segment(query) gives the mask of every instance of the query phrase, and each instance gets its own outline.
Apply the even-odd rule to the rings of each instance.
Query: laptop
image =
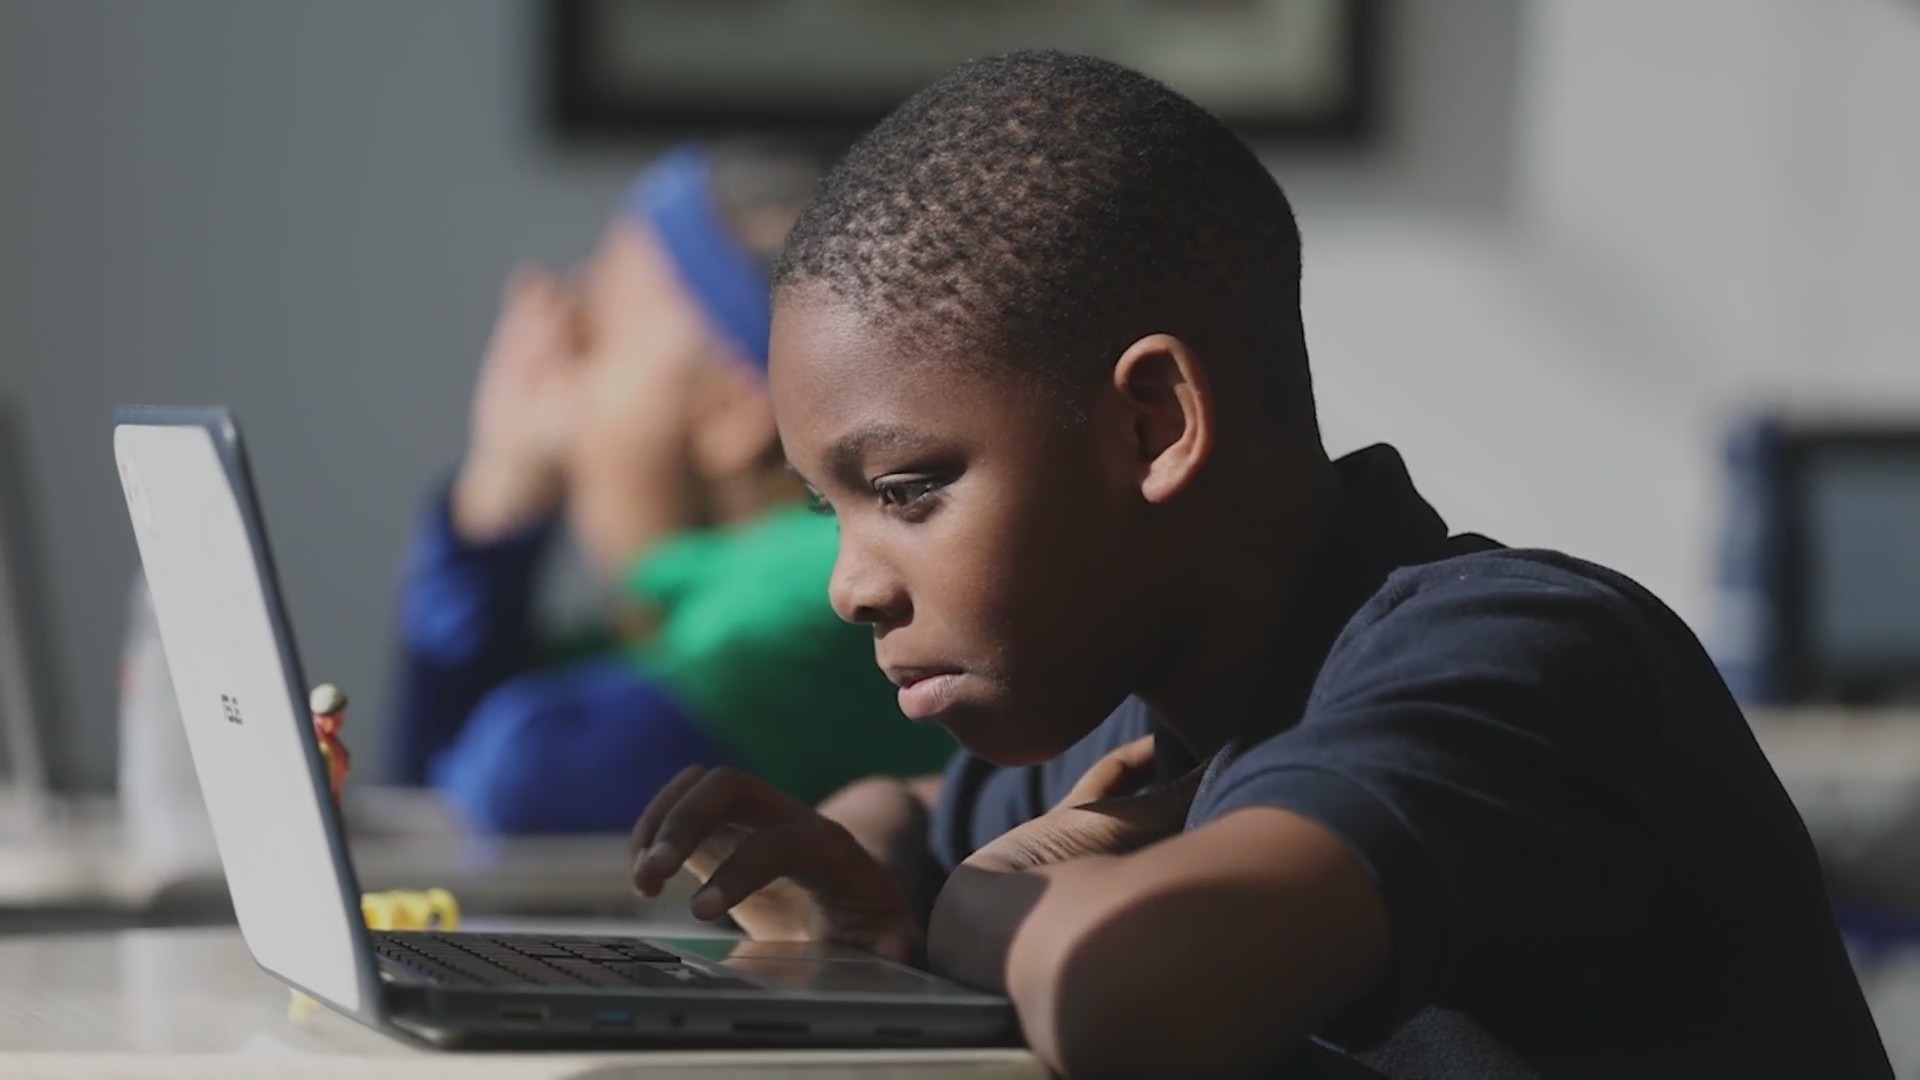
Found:
[[[235,419],[223,408],[133,407],[116,412],[115,457],[193,759],[244,941],[263,970],[345,1015],[384,1031],[431,1045],[583,1043],[747,1045],[932,1046],[1003,1043],[1016,1031],[1007,1001],[855,950],[801,943],[462,932],[375,932],[365,927],[341,818],[328,790],[306,706],[306,688]],[[609,850],[609,873],[618,873],[618,853]]]

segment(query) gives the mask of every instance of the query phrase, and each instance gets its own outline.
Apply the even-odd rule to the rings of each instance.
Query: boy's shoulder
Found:
[[[1659,742],[1670,710],[1718,706],[1738,717],[1716,672],[1691,630],[1656,597],[1621,572],[1558,551],[1504,547],[1481,536],[1456,536],[1423,561],[1404,564],[1385,573],[1319,647],[1276,658],[1271,692],[1215,765],[1214,774],[1257,768],[1256,762],[1334,770],[1409,754],[1421,758],[1429,741],[1449,742],[1449,760],[1460,739],[1502,731],[1567,760],[1598,753],[1613,769],[1650,764],[1644,753]],[[1506,757],[1490,746],[1486,755],[1454,762],[1467,773]]]
[[[1549,1075],[1599,1062],[1594,1075],[1718,1074],[1810,1061],[1822,1055],[1861,1064],[1846,1075],[1884,1075],[1864,1006],[1848,971],[1809,838],[1704,650],[1679,618],[1625,574],[1565,554],[1464,541],[1382,576],[1313,668],[1305,706],[1282,694],[1269,701],[1270,724],[1249,730],[1210,763],[1187,824],[1194,829],[1250,807],[1285,810],[1313,821],[1340,839],[1378,885],[1394,928],[1396,965],[1378,996],[1341,1023],[1343,1037],[1401,1068],[1471,1051],[1486,1032]],[[1726,913],[1726,896],[1742,897],[1739,912]],[[1700,1001],[1726,1003],[1702,1018]]]
[[[1745,725],[1711,658],[1687,624],[1660,599],[1624,573],[1559,551],[1503,547],[1476,536],[1456,537],[1438,558],[1397,568],[1352,612],[1315,666],[1301,712],[1307,721],[1340,702],[1440,691],[1479,701],[1498,700],[1518,717],[1586,716],[1605,731],[1602,741],[1656,741],[1671,728],[1674,713],[1711,714],[1744,731]]]
[[[1704,679],[1718,680],[1711,661],[1686,623],[1655,595],[1623,572],[1553,549],[1506,548],[1474,535],[1449,541],[1450,553],[1436,560],[1400,567],[1356,610],[1332,646],[1334,655],[1381,632],[1415,639],[1457,655],[1493,648],[1503,637],[1491,629],[1524,627],[1530,640],[1547,646],[1606,654],[1643,670],[1649,665],[1684,669]]]
[[[1437,559],[1396,568],[1364,606],[1354,614],[1353,624],[1366,624],[1427,600],[1478,597],[1490,603],[1534,597],[1551,597],[1563,600],[1574,610],[1596,614],[1609,610],[1621,615],[1671,612],[1648,590],[1617,570],[1553,549],[1504,547],[1478,536],[1466,535],[1449,540],[1449,553]]]

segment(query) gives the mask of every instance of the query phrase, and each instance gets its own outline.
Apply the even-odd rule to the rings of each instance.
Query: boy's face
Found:
[[[1014,375],[996,373],[990,361],[965,366],[921,341],[874,331],[845,304],[803,287],[784,292],[775,304],[770,384],[781,437],[789,462],[839,519],[841,543],[829,593],[839,616],[874,629],[877,661],[901,690],[901,708],[911,719],[940,721],[968,750],[1002,764],[1029,764],[1055,756],[1095,726],[1129,692],[1153,635],[1153,581],[1144,575],[1145,511],[1127,454],[1099,409],[1079,419]]]

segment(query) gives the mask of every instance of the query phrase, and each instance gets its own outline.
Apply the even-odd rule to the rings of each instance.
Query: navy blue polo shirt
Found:
[[[1379,445],[1338,461],[1347,494],[1304,579],[1309,588],[1273,649],[1260,703],[1206,768],[1187,823],[1191,830],[1244,807],[1280,807],[1311,818],[1341,838],[1379,885],[1392,920],[1393,965],[1379,991],[1320,1035],[1393,1078],[1632,1076],[1891,1077],[1891,1071],[1832,917],[1809,836],[1716,671],[1688,628],[1652,595],[1619,573],[1551,551],[1508,549],[1477,535],[1454,536],[1414,488],[1396,451]],[[1063,757],[1037,767],[1002,769],[962,754],[949,768],[934,825],[934,849],[949,868],[988,840],[1050,808],[1101,754],[1158,728],[1148,708],[1131,699]],[[1168,778],[1197,767],[1171,738],[1157,737],[1157,771]]]

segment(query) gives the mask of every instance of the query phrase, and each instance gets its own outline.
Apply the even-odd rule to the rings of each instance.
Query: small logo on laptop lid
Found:
[[[239,725],[243,723],[243,719],[237,698],[223,693],[221,699],[224,717],[231,724]]]

